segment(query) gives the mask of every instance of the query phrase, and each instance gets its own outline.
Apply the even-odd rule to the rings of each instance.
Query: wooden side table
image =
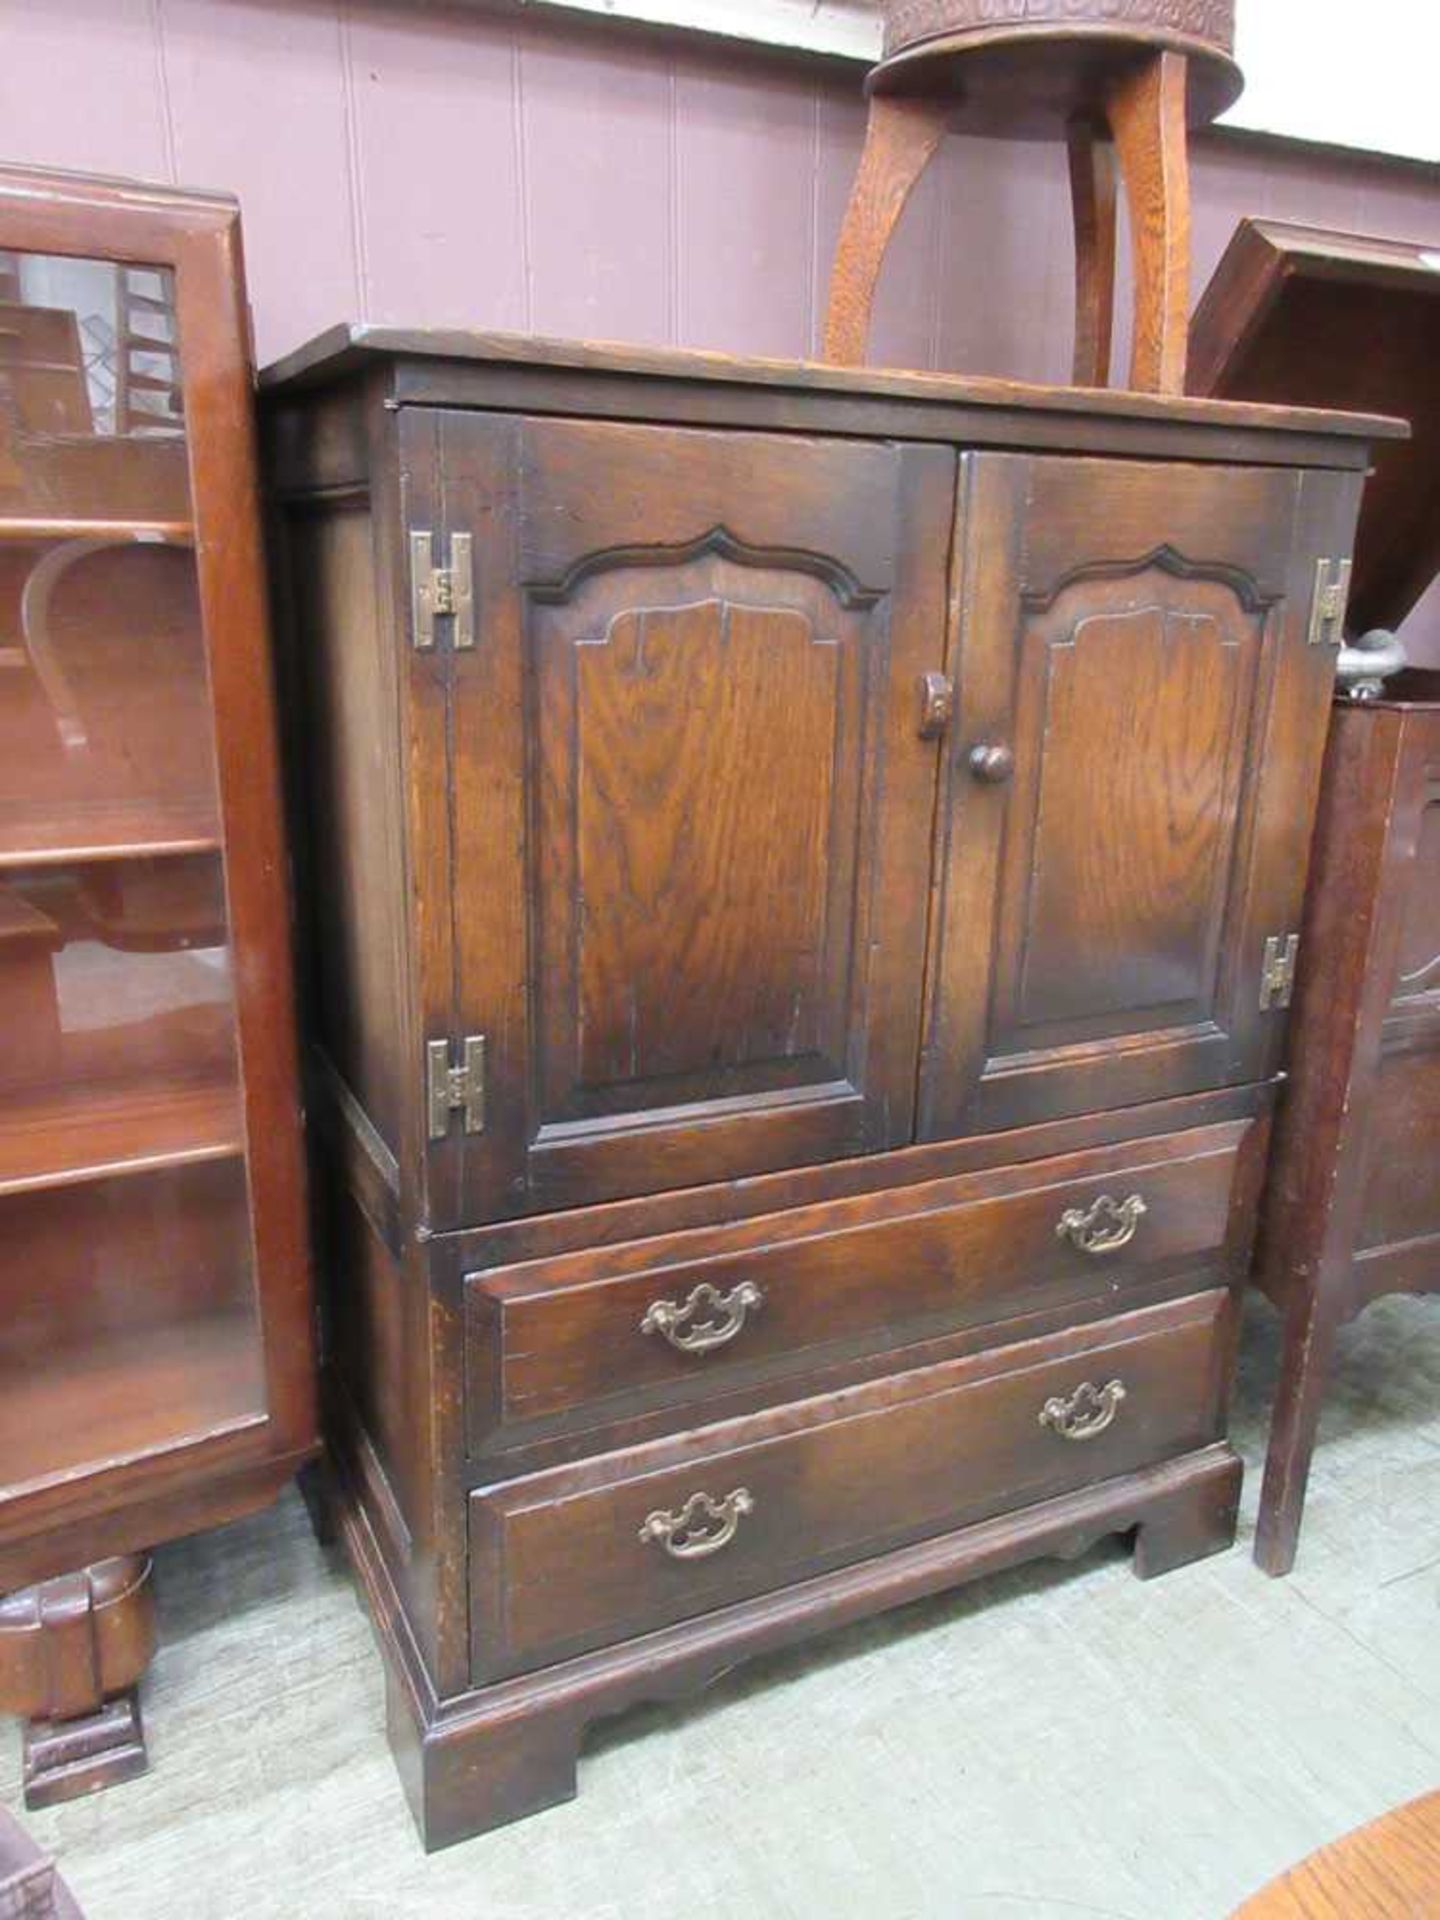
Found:
[[[825,340],[825,359],[845,365],[864,362],[879,272],[905,205],[948,129],[1028,137],[1067,128],[1076,234],[1076,385],[1108,385],[1113,326],[1118,158],[1130,211],[1135,278],[1135,316],[1129,386],[1174,395],[1184,392],[1190,291],[1189,127],[1206,124],[1235,101],[1243,82],[1233,60],[1234,0],[1129,0],[1122,21],[1104,0],[886,0],[884,57],[869,79],[871,102],[866,145],[837,251]]]
[[[1381,1294],[1440,1290],[1440,778],[1440,671],[1383,678],[1396,662],[1385,629],[1398,628],[1440,569],[1440,387],[1434,376],[1440,293],[1434,252],[1425,246],[1249,220],[1240,225],[1196,314],[1192,344],[1192,383],[1207,396],[1376,409],[1411,418],[1413,438],[1378,448],[1360,516],[1352,566],[1319,583],[1317,620],[1345,621],[1354,643],[1341,654],[1340,674],[1361,702],[1340,701],[1333,717],[1305,925],[1300,936],[1288,1093],[1281,1107],[1255,1279],[1286,1317],[1285,1347],[1256,1542],[1256,1561],[1273,1575],[1292,1568],[1327,1370],[1340,1326]]]
[[[1440,1792],[1415,1800],[1315,1853],[1252,1897],[1232,1915],[1232,1920],[1395,1920],[1423,1920],[1440,1912]]]

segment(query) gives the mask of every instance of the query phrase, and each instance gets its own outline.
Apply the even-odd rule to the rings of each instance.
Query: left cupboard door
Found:
[[[897,1146],[912,1138],[930,856],[944,697],[955,456],[937,448],[408,410],[402,420],[411,598],[411,680],[426,1041],[437,1050],[429,1130],[430,1220],[438,1227],[709,1182]]]

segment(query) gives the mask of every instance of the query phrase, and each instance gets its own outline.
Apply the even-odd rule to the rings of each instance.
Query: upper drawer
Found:
[[[930,1367],[476,1492],[470,1498],[473,1677],[487,1681],[668,1624],[975,1521],[1119,1476],[1208,1444],[1218,1437],[1229,1361],[1233,1295],[1214,1291],[1057,1335]]]
[[[868,1350],[891,1350],[941,1334],[1090,1302],[1102,1304],[1171,1273],[1219,1270],[1222,1260],[1242,1261],[1249,1246],[1250,1207],[1232,1216],[1238,1156],[1253,1122],[1239,1121],[803,1209],[730,1227],[680,1233],[472,1275],[467,1287],[468,1417],[471,1452],[493,1453],[563,1428],[582,1429],[667,1405],[691,1405],[772,1377],[788,1376]]]

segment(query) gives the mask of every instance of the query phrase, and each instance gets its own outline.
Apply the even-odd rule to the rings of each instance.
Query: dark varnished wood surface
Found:
[[[970,1175],[855,1201],[793,1211],[753,1227],[674,1235],[478,1275],[467,1288],[471,1333],[468,1401],[472,1449],[482,1453],[563,1425],[590,1426],[658,1404],[703,1411],[705,1401],[757,1378],[776,1379],[871,1348],[906,1345],[954,1329],[1000,1322],[1019,1314],[1111,1302],[1170,1273],[1225,1278],[1237,1156],[1249,1124],[1237,1124],[1039,1164],[1010,1175]],[[700,1355],[681,1351],[642,1323],[656,1301],[682,1306],[701,1285],[727,1298],[747,1283],[761,1295],[729,1344]],[[1119,1201],[1136,1194],[1148,1208],[1131,1244],[1110,1254],[1087,1254],[1056,1235],[1062,1214],[1091,1207],[1102,1193]]]
[[[1431,821],[1440,793],[1440,705],[1390,701],[1375,708],[1337,707],[1332,723],[1295,1015],[1290,1086],[1283,1107],[1257,1265],[1258,1280],[1287,1317],[1286,1343],[1257,1543],[1257,1557],[1270,1573],[1287,1573],[1295,1558],[1309,1466],[1336,1330],[1351,1315],[1385,1291],[1440,1291],[1440,1210],[1431,1169],[1440,1132],[1440,1003],[1431,956],[1439,845]],[[1407,676],[1409,693],[1440,695],[1440,676]]]
[[[883,375],[843,376],[528,343],[374,336],[270,384],[265,399],[298,698],[329,739],[295,751],[310,776],[318,1101],[323,1106],[336,1460],[356,1507],[346,1522],[395,1665],[391,1731],[432,1844],[514,1816],[571,1792],[578,1731],[597,1712],[698,1683],[753,1650],[1020,1557],[1136,1525],[1147,1573],[1215,1548],[1233,1531],[1237,1467],[1219,1440],[1235,1325],[1227,1288],[1247,1259],[1281,1020],[1258,1015],[1260,929],[1297,907],[1334,653],[1301,640],[1317,555],[1346,551],[1360,442],[1307,419],[1051,397]],[[606,1531],[618,1501],[693,1493],[683,1470],[736,1454],[792,1462],[770,1493],[773,1532],[730,1598],[674,1602],[663,1576],[693,1572]],[[1138,1423],[1075,1446],[999,1412],[1022,1349],[1071,1393],[1113,1336],[1146,1372]],[[407,535],[475,539],[475,647],[411,647]],[[647,1306],[715,1278],[728,1290],[758,1269],[765,1304],[724,1349],[696,1360],[639,1331]],[[490,1053],[486,1133],[425,1140],[422,1043],[485,1032]],[[1092,1263],[1055,1234],[1062,1210],[1146,1183],[1152,1196],[1132,1246]],[[1040,1092],[983,1109],[991,1052]],[[1033,839],[1034,897],[1001,886],[1011,834]],[[1114,829],[1098,850],[1080,837],[1082,813]],[[946,1440],[963,1404],[975,1443]],[[1064,697],[1039,697],[1053,660]]]
[[[1003,1127],[1267,1076],[1278,1064],[1283,1020],[1261,1015],[1255,974],[1267,937],[1297,931],[1334,654],[1307,645],[1316,540],[1345,541],[1356,492],[1342,477],[974,456],[967,464],[957,565],[963,693],[942,802],[920,1126],[923,1138]],[[1015,773],[1003,786],[977,783],[968,756],[986,741],[1010,747]]]
[[[654,1628],[998,1512],[1028,1505],[1204,1446],[1219,1436],[1225,1364],[1222,1328],[1233,1308],[1230,1294],[1213,1293],[1068,1335],[885,1381],[640,1451],[616,1455],[470,1496],[476,1680],[493,1678]],[[680,1562],[638,1536],[651,1512],[681,1509],[698,1490],[721,1502],[739,1487],[754,1499],[729,1545],[709,1558]],[[1047,1399],[1116,1378],[1127,1393],[1111,1428],[1090,1441],[1069,1443],[1039,1422]]]
[[[905,1143],[910,1138],[937,746],[920,736],[919,678],[942,664],[954,459],[939,451],[443,415],[405,420],[415,519],[444,499],[444,533],[473,530],[483,648],[414,667],[416,702],[442,698],[454,760],[430,762],[417,790],[425,842],[440,847],[452,807],[454,923],[437,922],[426,947],[427,999],[450,1006],[436,1033],[488,1035],[492,1114],[482,1139],[455,1134],[430,1154],[430,1220],[438,1226],[711,1181]],[[520,842],[527,860],[499,867],[494,848]]]
[[[1399,627],[1440,569],[1440,518],[1433,478],[1440,464],[1440,358],[1434,349],[1440,321],[1440,277],[1433,265],[1433,239],[1418,234],[1412,244],[1274,221],[1242,221],[1196,312],[1192,332],[1192,392],[1231,399],[1336,404],[1399,414],[1412,423],[1413,438],[1394,444],[1377,443],[1357,532],[1350,610],[1354,631]]]
[[[917,371],[840,368],[809,362],[758,359],[695,351],[541,339],[527,335],[432,329],[409,330],[352,324],[331,328],[261,373],[262,392],[330,385],[366,367],[402,361],[408,366],[401,392],[413,404],[465,404],[467,367],[560,375],[570,373],[625,377],[611,383],[644,398],[650,379],[709,391],[737,413],[746,389],[861,399],[932,402],[938,407],[973,407],[996,416],[989,439],[1019,430],[1004,414],[1049,416],[1050,431],[1082,438],[1103,422],[1128,420],[1169,425],[1173,438],[1189,424],[1233,432],[1337,434],[1343,438],[1404,437],[1405,427],[1394,418],[1369,418],[1328,410],[1103,392]]]

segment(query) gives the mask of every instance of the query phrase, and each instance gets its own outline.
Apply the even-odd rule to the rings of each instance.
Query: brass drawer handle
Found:
[[[1126,1395],[1126,1390],[1121,1380],[1115,1379],[1098,1389],[1087,1380],[1068,1396],[1055,1396],[1046,1401],[1039,1415],[1039,1424],[1054,1431],[1061,1438],[1070,1442],[1084,1442],[1096,1438],[1111,1426]]]
[[[760,1309],[765,1299],[762,1290],[751,1281],[743,1281],[723,1296],[711,1283],[698,1284],[683,1304],[661,1299],[650,1304],[639,1326],[643,1334],[660,1334],[676,1351],[694,1356],[706,1355],[726,1346],[740,1334],[750,1313]]]
[[[1063,1213],[1056,1227],[1057,1238],[1068,1239],[1078,1250],[1097,1256],[1119,1251],[1134,1239],[1140,1220],[1147,1215],[1147,1205],[1139,1195],[1132,1195],[1118,1203],[1108,1194],[1102,1194],[1089,1209],[1072,1208]]]
[[[661,1545],[666,1553],[677,1560],[697,1560],[720,1552],[734,1541],[741,1519],[754,1511],[754,1500],[748,1489],[740,1486],[719,1503],[703,1492],[693,1494],[678,1513],[655,1511],[648,1516],[638,1533],[642,1543]],[[699,1532],[700,1527],[716,1524],[716,1532]]]

